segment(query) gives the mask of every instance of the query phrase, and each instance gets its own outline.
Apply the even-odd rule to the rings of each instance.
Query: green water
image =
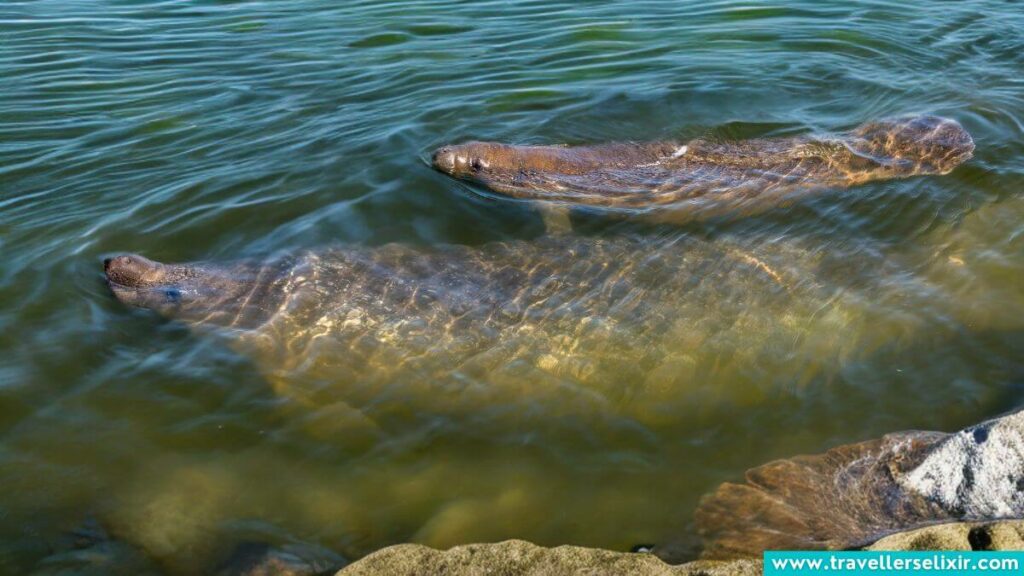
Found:
[[[411,541],[443,546],[516,537],[550,545],[570,543],[624,550],[652,542],[667,559],[683,560],[696,554],[691,515],[701,494],[767,460],[911,428],[951,430],[1020,405],[1024,359],[1024,10],[1013,1],[903,2],[503,2],[8,0],[0,4],[0,517],[0,573],[23,573],[52,551],[64,534],[90,516],[176,574],[206,571],[238,540],[253,532],[291,535],[355,558],[392,543]],[[827,278],[837,298],[789,322],[801,331],[796,361],[780,358],[796,349],[743,326],[721,327],[721,309],[742,309],[753,319],[778,319],[777,309],[744,308],[743,290],[730,285],[693,333],[717,335],[713,342],[680,334],[685,363],[603,376],[643,393],[599,398],[618,426],[597,431],[515,418],[487,422],[432,412],[445,398],[423,398],[414,380],[399,382],[374,403],[392,425],[375,427],[372,411],[346,397],[344,381],[333,404],[295,409],[277,380],[220,341],[116,304],[101,281],[101,258],[126,250],[167,261],[248,257],[334,244],[479,244],[543,235],[540,217],[529,205],[496,199],[431,171],[425,162],[434,147],[470,138],[536,144],[708,136],[738,138],[846,129],[869,119],[908,113],[932,113],[957,119],[976,139],[975,158],[947,176],[877,183],[818,197],[754,219],[645,231],[660,238],[678,235],[798,244],[805,255],[785,268],[798,282],[802,264],[824,258],[899,262],[896,275],[868,265],[835,266]],[[612,236],[622,229],[591,215],[577,219],[581,234]],[[525,384],[505,411],[545,408]],[[884,300],[858,296],[861,285],[884,283]]]

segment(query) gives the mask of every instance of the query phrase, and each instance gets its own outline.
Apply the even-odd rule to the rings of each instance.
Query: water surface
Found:
[[[1024,16],[1016,2],[675,2],[495,2],[30,0],[0,4],[0,514],[0,572],[24,572],[49,553],[63,534],[91,516],[177,574],[206,570],[237,540],[254,532],[291,535],[357,557],[391,543],[410,541],[442,546],[515,537],[550,545],[569,543],[620,549],[653,542],[674,561],[694,555],[691,514],[701,494],[763,461],[910,428],[952,430],[1017,406],[1024,375]],[[474,385],[521,392],[480,397],[425,395],[417,374],[398,372],[384,396],[365,398],[357,382],[331,381],[332,401],[298,407],[289,391],[308,385],[300,373],[271,378],[263,365],[219,340],[117,305],[100,281],[101,258],[125,250],[168,261],[252,258],[334,244],[476,245],[541,236],[541,218],[528,204],[500,200],[431,172],[425,158],[440,144],[475,139],[541,144],[698,137],[741,138],[843,130],[877,117],[927,112],[958,119],[976,140],[975,158],[948,176],[876,183],[820,196],[753,219],[641,230],[660,245],[685,236],[734,247],[731,267],[769,245],[785,247],[771,269],[791,283],[813,282],[830,297],[789,307],[768,306],[742,282],[724,285],[717,300],[679,301],[681,313],[701,319],[681,334],[674,361],[600,375],[622,387],[599,390],[600,426],[585,418],[589,404],[564,406],[561,413],[523,379],[508,387],[509,365],[478,375]],[[610,238],[626,228],[586,214],[576,219],[582,234]]]

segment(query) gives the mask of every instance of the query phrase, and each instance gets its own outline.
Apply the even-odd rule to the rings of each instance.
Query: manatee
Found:
[[[733,141],[707,140],[610,143],[590,146],[521,146],[489,142],[473,142],[440,148],[432,156],[433,167],[451,176],[477,183],[495,192],[515,198],[537,201],[548,207],[584,207],[661,222],[677,223],[719,216],[741,216],[759,213],[818,190],[843,188],[872,181],[931,174],[946,174],[971,157],[975,146],[970,135],[955,120],[925,115],[870,122],[844,133]]]
[[[423,414],[458,416],[501,430],[500,419],[531,417],[590,436],[598,434],[595,419],[616,427],[631,418],[646,424],[678,420],[678,410],[748,402],[747,397],[804,386],[896,335],[907,342],[906,326],[929,326],[934,334],[948,330],[937,313],[935,326],[927,323],[939,298],[931,286],[914,284],[913,273],[882,253],[854,243],[823,249],[816,240],[721,236],[708,240],[689,235],[620,234],[602,238],[566,235],[465,246],[336,246],[230,263],[161,264],[137,255],[122,255],[105,261],[106,280],[117,299],[228,337],[229,345],[254,360],[276,392],[317,407],[345,401],[358,411],[372,405],[375,426],[393,409],[407,423],[409,405]]]
[[[834,448],[824,453],[772,462],[748,471],[743,484],[726,483],[703,499],[696,513],[696,524],[704,543],[703,557],[719,559],[758,556],[766,549],[843,549],[864,546],[886,535],[943,522],[1022,518],[1024,509],[1024,410],[951,433],[913,431],[889,434],[881,438]]]

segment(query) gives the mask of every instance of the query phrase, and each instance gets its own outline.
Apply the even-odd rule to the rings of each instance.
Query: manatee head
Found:
[[[903,174],[945,174],[972,157],[974,146],[972,138],[960,124],[954,120],[935,116],[925,115],[884,120],[863,124],[852,132],[850,146],[854,152],[871,158]]]
[[[553,164],[551,157],[546,160],[534,152],[537,148],[510,145],[492,142],[480,142],[474,141],[456,145],[444,146],[433,153],[432,164],[434,168],[453,177],[487,183],[525,169],[535,170],[545,167],[537,164]]]
[[[635,169],[671,156],[679,147],[673,142],[659,142],[638,143],[628,142],[603,144],[592,146],[556,146],[511,145],[493,142],[474,142],[441,147],[433,154],[432,164],[435,169],[456,178],[477,182],[497,191],[514,196],[536,198],[538,189],[547,192],[563,190],[565,186],[601,182],[601,178],[593,174],[606,174],[610,171]]]
[[[516,197],[525,196],[533,197],[528,192],[557,174],[578,174],[594,167],[585,160],[566,153],[566,148],[554,146],[520,146],[491,142],[474,141],[461,144],[441,147],[433,154],[432,163],[434,168],[452,177],[477,183],[496,191]]]
[[[198,264],[163,264],[135,254],[126,254],[104,260],[104,270],[108,286],[119,301],[131,306],[153,310],[163,316],[189,322],[199,322],[232,327],[247,328],[266,320],[278,308],[285,297],[280,266],[263,267],[244,264],[221,266]]]

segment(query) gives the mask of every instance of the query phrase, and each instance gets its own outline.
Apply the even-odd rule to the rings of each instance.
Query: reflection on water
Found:
[[[727,1],[680,6],[677,2],[613,3],[580,11],[571,3],[321,2],[261,3],[62,2],[42,0],[0,6],[0,241],[5,257],[0,278],[0,571],[25,572],[89,514],[178,574],[207,568],[256,525],[324,545],[353,558],[393,542],[414,541],[440,546],[511,537],[621,549],[654,541],[673,559],[692,555],[691,515],[699,495],[765,460],[911,428],[953,430],[1015,406],[1024,369],[1023,225],[1022,16],[1012,3],[977,1],[929,6],[794,1],[771,7]],[[756,218],[683,227],[639,228],[585,216],[576,237],[544,237],[540,217],[529,205],[492,199],[430,170],[426,154],[444,143],[476,139],[531,144],[706,138],[718,141],[845,130],[870,119],[927,112],[958,120],[975,139],[975,159],[946,176],[875,183],[838,190]],[[166,261],[270,260],[277,254],[317,254],[326,289],[276,317],[257,337],[201,332],[117,305],[99,278],[101,258],[123,250]],[[439,297],[406,309],[344,294],[373,294],[398,281],[434,286]],[[334,250],[384,266],[345,288]],[[457,325],[449,300],[460,295],[483,312]],[[442,270],[462,271],[474,289],[446,292]],[[506,276],[528,278],[536,299],[524,306]]]

